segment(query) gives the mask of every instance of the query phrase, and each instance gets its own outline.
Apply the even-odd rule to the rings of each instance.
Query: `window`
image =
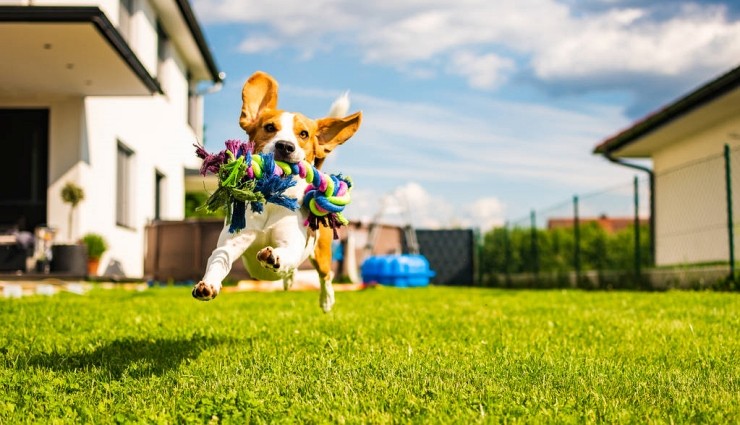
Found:
[[[119,22],[118,29],[124,39],[130,42],[131,40],[131,20],[133,13],[133,9],[134,0],[120,0],[119,5]]]
[[[202,141],[203,137],[202,105],[202,97],[197,90],[197,83],[193,80],[192,76],[189,72],[187,76],[189,82],[188,86],[187,119],[189,125],[194,131],[197,138]]]
[[[154,216],[154,220],[161,220],[164,212],[165,202],[164,200],[166,192],[166,177],[163,173],[158,170],[155,170],[155,196],[154,209],[155,207]]]
[[[157,26],[157,51],[158,63],[157,76],[160,82],[163,83],[164,75],[164,65],[168,57],[169,43],[169,39],[162,25],[158,21]]]
[[[118,141],[117,156],[116,209],[116,223],[120,226],[131,228],[135,227],[134,226],[133,207],[132,203],[133,175],[133,166],[134,152],[123,144],[121,141]]]

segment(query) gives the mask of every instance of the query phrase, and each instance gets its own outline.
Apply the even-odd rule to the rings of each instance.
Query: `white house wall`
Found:
[[[143,260],[145,255],[144,228],[155,216],[155,173],[159,172],[165,175],[165,189],[162,194],[161,218],[175,220],[184,218],[184,174],[183,159],[194,155],[195,132],[187,124],[188,87],[185,68],[173,49],[169,49],[170,55],[160,68],[160,78],[165,94],[151,97],[89,97],[85,102],[87,132],[89,140],[90,164],[86,171],[92,178],[82,178],[95,202],[90,202],[79,220],[84,223],[82,232],[97,231],[110,236],[111,248],[102,261],[104,267],[108,264],[116,264],[126,275],[139,276],[143,274]],[[133,151],[134,180],[130,182],[134,188],[133,198],[133,229],[126,228],[116,225],[116,168],[117,148],[119,141]]]
[[[68,229],[68,218],[70,211],[70,206],[64,203],[61,198],[61,190],[67,182],[74,182],[84,188],[80,182],[84,181],[81,169],[85,160],[89,161],[88,152],[82,150],[85,146],[86,136],[84,125],[84,102],[82,97],[62,100],[50,104],[49,125],[49,184],[47,194],[47,224],[59,230],[56,241],[63,242],[73,242],[80,237],[80,216],[76,210],[73,216],[72,229]]]
[[[740,142],[730,134],[740,133],[740,116],[717,123],[698,133],[690,135],[653,154],[653,164],[655,173],[656,253],[656,266],[726,261],[729,257],[724,161],[722,156],[725,143],[735,147],[740,146]],[[736,179],[733,207],[735,212],[740,212],[740,179]],[[733,158],[734,175],[740,175],[740,158]],[[739,150],[734,156],[740,156]]]
[[[182,219],[184,210],[184,178],[181,158],[193,150],[191,144],[196,140],[192,130],[182,122],[163,96],[148,100],[140,100],[128,98],[88,98],[85,103],[90,144],[90,164],[85,173],[92,178],[83,178],[90,199],[80,217],[84,231],[96,231],[106,234],[111,242],[111,249],[103,260],[119,262],[126,275],[140,275],[143,271],[144,247],[143,230],[145,225],[155,217],[155,171],[165,174],[166,184],[161,214],[163,219]],[[134,173],[130,182],[133,188],[133,229],[116,225],[116,168],[117,148],[119,140],[133,151]]]

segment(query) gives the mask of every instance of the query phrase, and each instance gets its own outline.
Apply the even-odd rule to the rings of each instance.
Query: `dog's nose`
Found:
[[[284,140],[278,140],[275,145],[276,151],[282,153],[286,154],[290,154],[294,152],[295,150],[295,144],[292,142]]]

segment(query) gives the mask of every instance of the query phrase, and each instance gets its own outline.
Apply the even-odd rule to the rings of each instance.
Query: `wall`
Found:
[[[656,266],[728,261],[729,243],[727,237],[727,214],[723,150],[726,143],[734,147],[740,146],[740,140],[730,134],[740,133],[740,116],[716,123],[697,133],[688,135],[654,154],[656,218]],[[734,196],[733,208],[736,212],[740,207],[739,196]],[[734,169],[736,175],[740,175],[740,161]]]
[[[90,230],[104,231],[115,242],[102,261],[113,260],[119,262],[127,275],[139,275],[143,274],[144,243],[143,234],[144,226],[154,218],[155,169],[166,175],[166,187],[162,215],[162,219],[182,219],[184,211],[184,170],[181,160],[192,149],[191,145],[196,140],[193,132],[182,120],[176,109],[170,106],[164,96],[157,96],[151,99],[111,98],[87,98],[86,103],[87,119],[90,138],[91,163],[86,180],[90,195],[97,201],[88,203],[80,218]],[[131,182],[134,192],[135,205],[132,230],[115,224],[116,189],[116,166],[117,144],[119,140],[134,151],[135,174]]]

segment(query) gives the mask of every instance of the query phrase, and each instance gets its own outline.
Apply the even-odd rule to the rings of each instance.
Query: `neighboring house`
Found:
[[[223,75],[219,72],[188,0],[49,0],[17,1],[0,0],[0,43],[3,47],[0,63],[0,137],[4,162],[0,170],[0,225],[30,230],[43,224],[57,229],[57,241],[66,241],[69,206],[61,202],[60,191],[67,181],[83,187],[86,199],[77,207],[71,231],[73,240],[88,232],[103,233],[111,247],[103,259],[100,272],[113,271],[134,277],[142,276],[145,253],[144,228],[148,222],[158,219],[182,219],[184,210],[184,168],[193,158],[192,144],[202,139],[202,91],[220,85]]]
[[[633,217],[607,217],[605,214],[598,217],[579,217],[579,225],[583,225],[592,223],[596,223],[600,227],[608,234],[612,234],[633,227],[635,222]],[[547,229],[573,228],[575,221],[573,218],[550,218],[547,222]],[[642,225],[647,224],[647,220],[643,219],[639,219],[639,224]]]
[[[636,158],[650,158],[653,165],[653,211],[656,266],[727,261],[729,249],[727,199],[723,153],[725,143],[730,146],[733,154],[731,163],[734,171],[740,171],[740,153],[734,150],[740,146],[740,66],[704,85],[599,144],[594,151],[618,163],[627,164],[623,159]],[[739,205],[736,194],[733,208],[737,213]],[[736,190],[740,188],[740,180],[734,177]]]

